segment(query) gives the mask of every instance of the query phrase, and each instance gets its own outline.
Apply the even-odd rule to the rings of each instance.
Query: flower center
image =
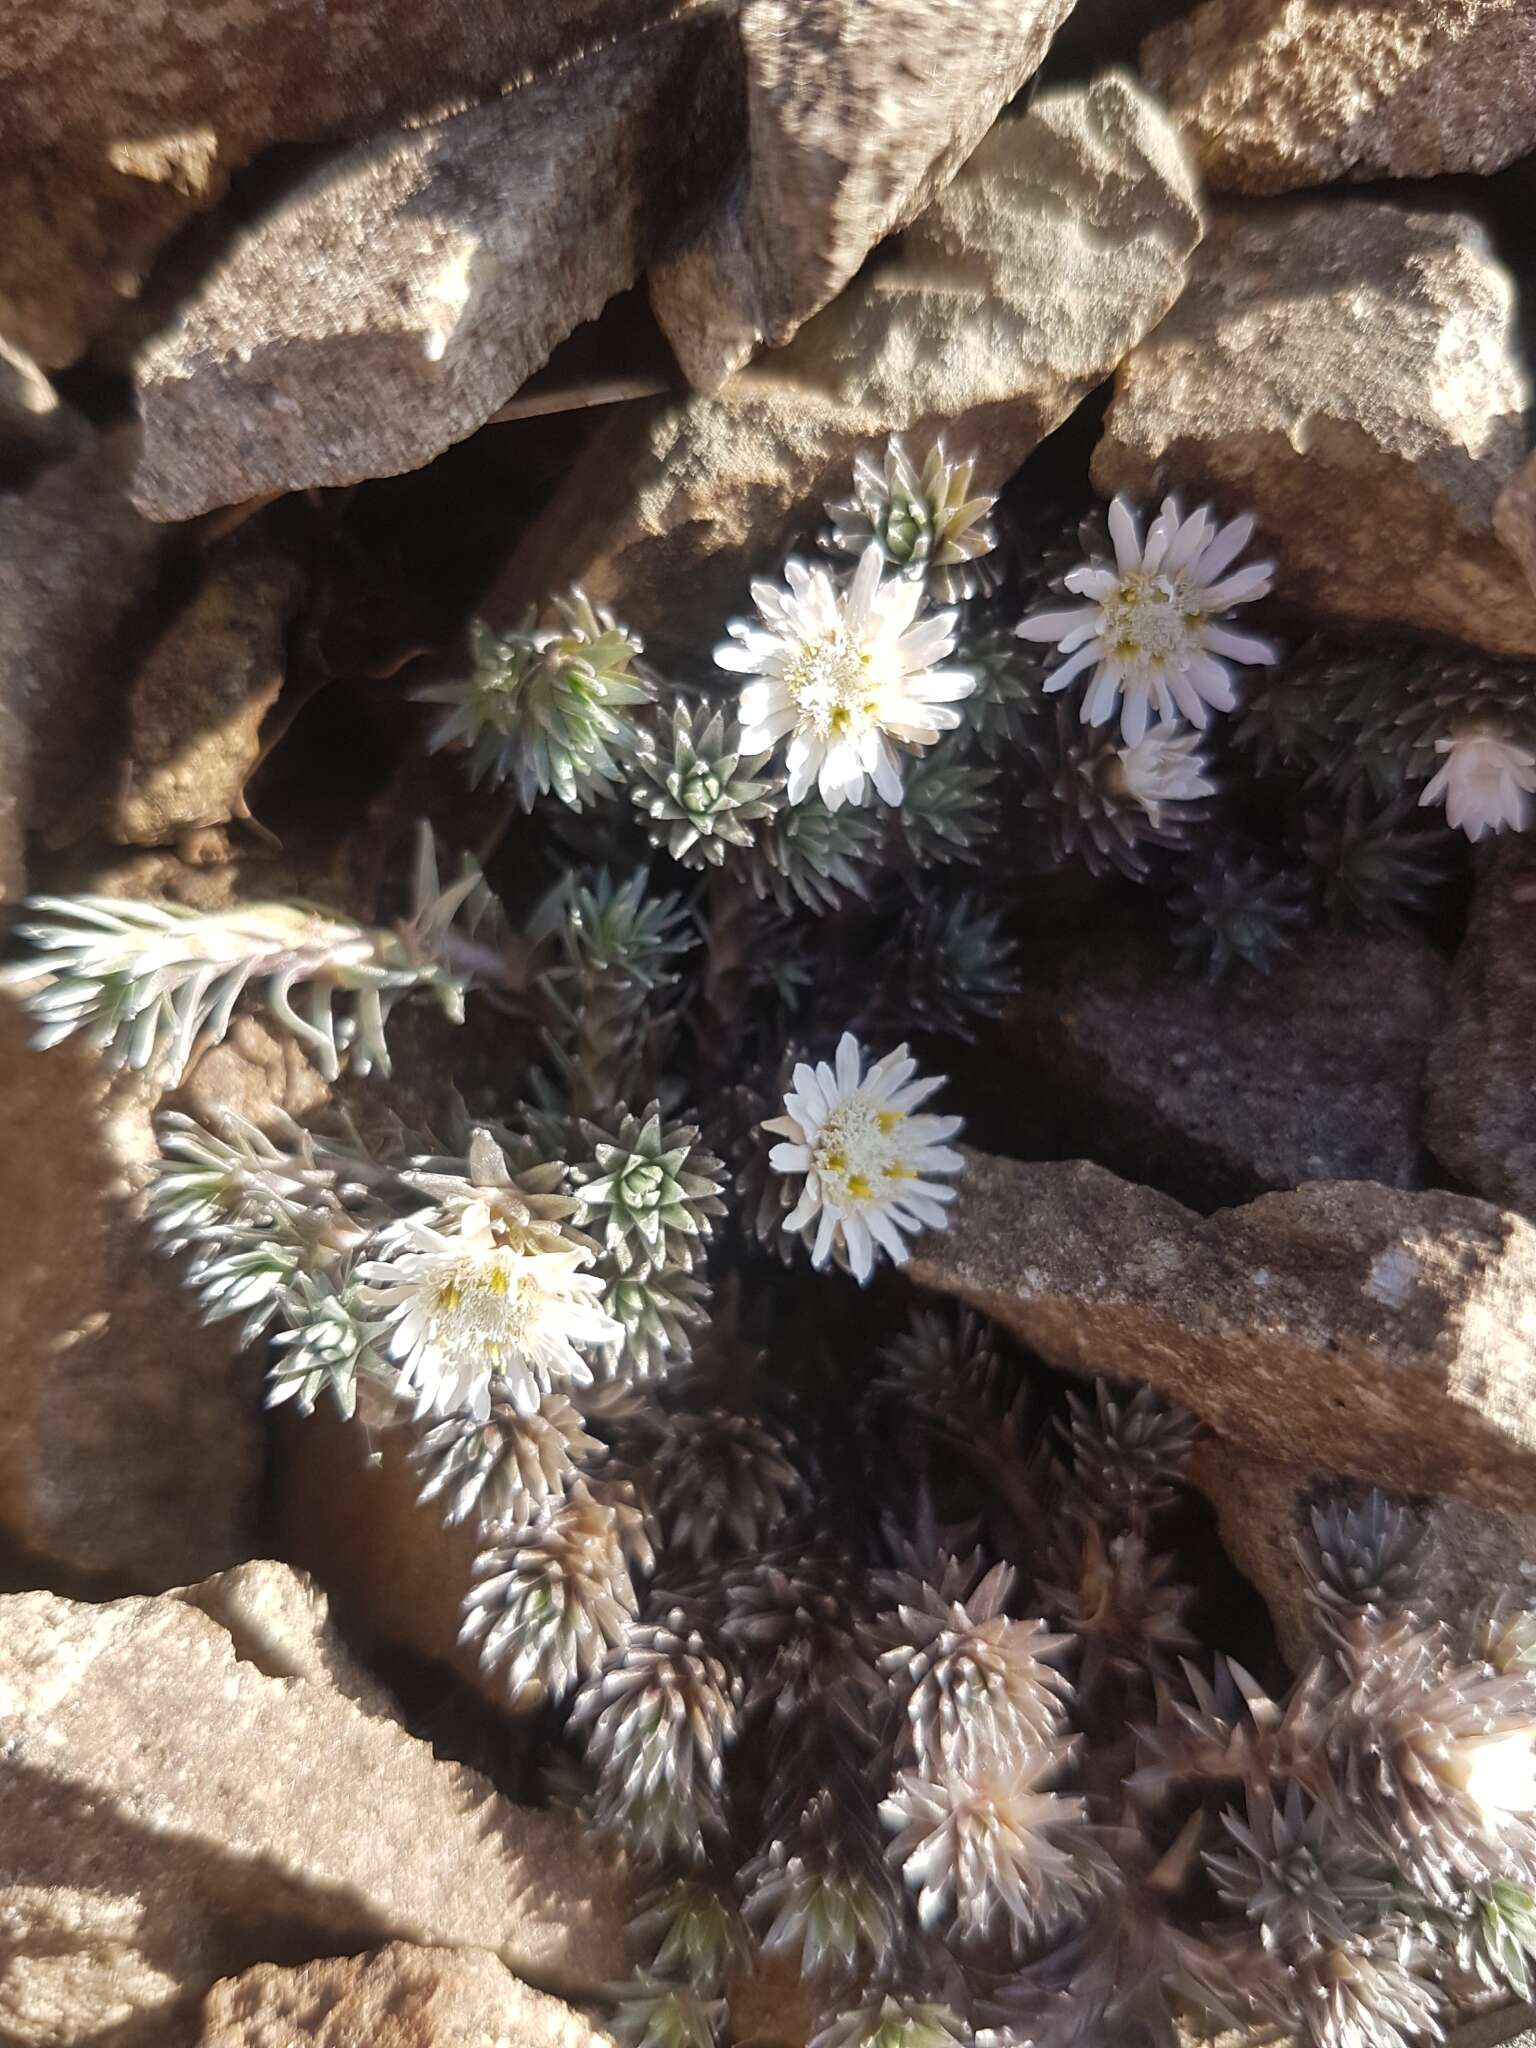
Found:
[[[1103,601],[1105,621],[1104,639],[1113,655],[1123,661],[1143,661],[1161,667],[1190,652],[1198,643],[1198,628],[1204,620],[1175,579],[1133,573],[1124,578],[1118,590]]]
[[[914,1177],[913,1169],[904,1161],[902,1139],[905,1113],[885,1107],[858,1092],[830,1113],[813,1146],[813,1161],[821,1181],[824,1200],[829,1207],[851,1210],[888,1198],[900,1182]]]
[[[527,1272],[518,1270],[525,1262],[518,1252],[501,1248],[458,1260],[438,1284],[433,1300],[429,1340],[450,1355],[483,1355],[495,1369],[506,1352],[520,1353],[540,1309],[542,1291]]]
[[[785,670],[785,685],[798,710],[821,739],[863,731],[878,720],[878,704],[868,654],[840,631],[833,637],[804,647],[796,653]]]

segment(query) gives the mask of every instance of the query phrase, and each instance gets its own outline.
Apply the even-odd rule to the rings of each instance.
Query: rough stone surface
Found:
[[[1142,47],[1141,73],[1164,95],[1213,189],[1272,194],[1343,179],[1424,178],[1448,172],[1491,173],[1536,147],[1536,18],[1523,0],[1366,0],[1206,0],[1189,15],[1152,34]]]
[[[571,331],[638,276],[684,172],[706,172],[728,26],[712,19],[626,39],[563,74],[330,164],[247,236],[190,301],[176,325],[142,352],[137,369],[144,438],[133,494],[152,518],[179,519],[216,505],[301,487],[341,484],[416,468],[479,427]]]
[[[1536,2048],[1536,2007],[1524,2004],[1479,2016],[1452,2029],[1448,2038],[1448,2048]]]
[[[949,1232],[922,1239],[908,1268],[914,1281],[973,1303],[1061,1369],[1148,1382],[1192,1409],[1220,1433],[1265,1455],[1374,1481],[1397,1491],[1453,1493],[1511,1513],[1530,1508],[1536,1469],[1536,1231],[1521,1218],[1472,1199],[1439,1192],[1407,1193],[1366,1183],[1315,1183],[1203,1219],[1169,1198],[1082,1162],[1029,1164],[971,1153]]]
[[[691,383],[714,391],[763,342],[780,346],[844,286],[879,239],[914,220],[977,146],[998,112],[1039,65],[1072,0],[744,0],[738,18],[746,81],[747,162],[696,236],[655,270],[651,301]]]
[[[229,1634],[237,1657],[272,1677],[301,1679],[328,1686],[366,1713],[398,1718],[389,1693],[349,1651],[331,1620],[327,1595],[307,1573],[272,1559],[257,1559],[170,1594],[206,1614]]]
[[[1266,1600],[1286,1662],[1296,1671],[1322,1643],[1305,1595],[1296,1545],[1308,1535],[1313,1505],[1334,1495],[1334,1483],[1294,1464],[1260,1457],[1227,1440],[1205,1440],[1196,1448],[1190,1479],[1215,1507],[1222,1547]],[[1454,1625],[1505,1587],[1524,1584],[1522,1566],[1536,1563],[1536,1513],[1506,1516],[1468,1501],[1433,1497],[1412,1503],[1425,1543],[1419,1582],[1430,1613]]]
[[[153,1255],[137,1224],[136,1192],[154,1148],[149,1115],[155,1095],[137,1080],[110,1082],[97,1060],[66,1045],[41,1053],[30,1050],[16,1001],[0,998],[0,1214],[4,1214],[6,1285],[0,1291],[0,1525],[31,1552],[109,1585],[157,1589],[202,1577],[246,1555],[262,1458],[255,1389],[226,1326],[210,1332],[197,1323],[170,1262]]]
[[[1523,567],[1532,588],[1536,590],[1536,453],[1529,457],[1504,486],[1495,505],[1494,520],[1495,529],[1502,543]]]
[[[438,1503],[419,1503],[420,1475],[406,1458],[410,1433],[370,1421],[366,1427],[343,1424],[328,1407],[279,1428],[274,1448],[273,1511],[277,1541],[283,1551],[316,1575],[357,1630],[449,1665],[501,1709],[506,1707],[505,1688],[482,1678],[476,1656],[457,1645],[462,1603],[481,1541],[474,1524],[446,1526]]]
[[[243,786],[258,757],[261,722],[281,691],[285,669],[285,628],[300,595],[302,579],[293,561],[259,542],[228,547],[210,563],[202,586],[152,648],[134,676],[128,698],[125,760],[109,823],[114,837],[128,844],[172,844],[180,833],[246,816]]]
[[[1522,838],[1503,844],[1481,874],[1468,931],[1456,960],[1446,1027],[1434,1048],[1428,1070],[1426,1141],[1442,1163],[1470,1188],[1487,1198],[1536,1217],[1536,914],[1536,851]]]
[[[24,352],[0,339],[0,486],[10,487],[16,480],[49,459],[83,443],[85,436],[83,424],[71,409],[62,405],[50,381]]]
[[[589,46],[677,11],[677,0],[467,0],[217,0],[184,9],[141,0],[110,8],[97,0],[61,0],[40,9],[29,0],[0,0],[0,214],[8,227],[0,255],[0,327],[50,368],[73,361],[135,289],[159,246],[189,215],[220,198],[229,173],[271,145],[357,137],[454,111],[550,68]]]
[[[7,1932],[7,1971],[0,1989],[0,2037],[23,2048],[109,2038],[116,2048],[173,2048],[196,2039],[196,2004],[214,1982],[262,1962],[287,1963],[399,1941],[491,1951],[512,1972],[561,1995],[587,1995],[626,1971],[624,1874],[559,1818],[510,1806],[476,1773],[436,1759],[429,1747],[312,1680],[266,1677],[209,1617],[176,1600],[133,1600],[88,1607],[37,1592],[0,1601],[0,1720],[7,1742],[0,1782],[0,1920]]]
[[[745,601],[748,574],[769,564],[794,535],[809,501],[845,486],[854,453],[901,429],[920,439],[947,428],[953,445],[979,451],[978,482],[996,488],[1175,300],[1202,227],[1186,161],[1158,110],[1129,80],[1114,74],[1091,85],[1042,96],[1023,119],[998,124],[956,179],[905,236],[901,256],[858,282],[779,350],[731,381],[720,394],[652,408],[627,407],[594,440],[515,558],[488,608],[510,614],[562,581],[579,579],[642,633],[657,656],[697,656],[697,619],[726,616]]]
[[[1098,933],[1054,959],[1038,960],[1004,1028],[1007,1070],[1026,1070],[1053,1126],[1048,1141],[1055,1154],[1079,1153],[1206,1209],[1313,1180],[1370,1180],[1407,1188],[1421,1183],[1421,1097],[1425,1060],[1443,1014],[1446,973],[1441,957],[1423,941],[1405,937],[1314,933],[1271,976],[1216,990],[1177,970],[1164,943],[1131,935]]]
[[[1450,634],[1502,653],[1536,652],[1536,593],[1494,528],[1495,501],[1523,459],[1529,387],[1515,338],[1513,287],[1476,224],[1458,214],[1417,214],[1381,202],[1355,201],[1218,208],[1178,306],[1123,364],[1092,472],[1099,489],[1148,497],[1173,485],[1253,509],[1278,563],[1276,592],[1316,613],[1362,622],[1390,621]]]
[[[497,1957],[482,1951],[416,1947],[397,1942],[366,1956],[327,1958],[290,1970],[264,1964],[215,1985],[204,2002],[197,2048],[294,2048],[298,2041],[325,2048],[499,2048],[600,2048],[606,2041],[580,2013],[515,1979]]]
[[[30,828],[50,836],[64,832],[102,776],[112,723],[119,714],[126,649],[134,609],[152,580],[163,537],[128,505],[123,489],[133,446],[131,436],[110,436],[46,470],[25,494],[0,499],[0,904],[25,894],[25,835]]]

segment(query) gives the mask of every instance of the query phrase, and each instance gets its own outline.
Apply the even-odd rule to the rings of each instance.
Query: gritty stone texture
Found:
[[[1448,2048],[1536,2048],[1536,2007],[1523,2004],[1476,2017],[1451,2030],[1448,2039]]]
[[[0,904],[25,894],[25,835],[30,830],[67,838],[75,815],[89,816],[88,794],[102,778],[120,705],[131,619],[155,574],[162,536],[129,506],[123,487],[132,453],[131,436],[110,436],[46,470],[25,494],[0,499]]]
[[[1195,1449],[1190,1479],[1215,1507],[1222,1547],[1264,1598],[1276,1627],[1280,1648],[1293,1672],[1324,1643],[1307,1599],[1296,1547],[1310,1535],[1312,1508],[1337,1497],[1336,1483],[1293,1464],[1260,1457],[1227,1440],[1206,1439]],[[1429,1616],[1455,1626],[1504,1589],[1528,1584],[1521,1567],[1536,1562],[1536,1514],[1504,1515],[1469,1501],[1431,1498],[1410,1503],[1425,1543],[1417,1582]]]
[[[878,240],[915,219],[971,154],[1002,107],[1039,65],[1072,0],[744,0],[737,16],[746,83],[747,162],[694,236],[653,273],[651,301],[691,383],[715,390],[763,342],[779,346],[843,288]]]
[[[50,381],[25,352],[0,339],[0,486],[7,488],[49,459],[82,445],[87,437],[83,423],[71,409],[62,405]]]
[[[325,2048],[483,2048],[601,2048],[606,2041],[579,2013],[517,1980],[497,1957],[483,1951],[417,1947],[397,1942],[366,1956],[327,1958],[288,1970],[264,1964],[215,1985],[204,2002],[197,2048],[294,2048],[299,2041]]]
[[[476,1654],[457,1643],[463,1603],[482,1538],[474,1522],[449,1527],[437,1502],[419,1503],[421,1473],[406,1458],[414,1433],[369,1417],[365,1427],[343,1423],[327,1405],[313,1415],[281,1425],[274,1444],[273,1511],[279,1547],[314,1573],[360,1632],[450,1665],[500,1709],[507,1708],[506,1687],[482,1676]]]
[[[626,407],[594,440],[515,558],[487,609],[510,616],[549,589],[577,578],[641,632],[658,657],[697,657],[697,619],[726,616],[744,602],[749,573],[771,566],[817,498],[844,489],[855,451],[901,429],[922,440],[943,428],[954,447],[979,451],[978,484],[996,488],[1174,302],[1202,225],[1189,170],[1161,114],[1130,80],[1114,74],[1089,86],[1041,96],[1024,119],[998,124],[958,176],[905,236],[900,257],[861,280],[777,351],[712,396],[652,408]]]
[[[0,1724],[6,1731],[6,1767],[0,1774],[0,1922],[7,1930],[7,1971],[0,1989],[0,2037],[23,2048],[110,2037],[115,2048],[177,2048],[196,2039],[196,2005],[213,1983],[262,1962],[288,1963],[395,1942],[490,1951],[513,1973],[561,1995],[587,1995],[626,1972],[624,1873],[560,1818],[509,1806],[478,1773],[436,1759],[428,1746],[314,1681],[271,1677],[237,1658],[232,1640],[207,1616],[172,1598],[83,1606],[40,1592],[0,1600]]]
[[[149,1121],[155,1091],[135,1078],[112,1083],[94,1057],[68,1046],[33,1052],[17,1002],[0,997],[0,1214],[4,1214],[6,1285],[0,1291],[0,1528],[44,1559],[112,1585],[155,1589],[196,1579],[235,1562],[247,1550],[262,1456],[254,1386],[227,1325],[211,1331],[199,1326],[170,1262],[154,1255],[138,1224],[137,1192],[155,1147]]]
[[[1269,976],[1215,989],[1177,970],[1164,943],[1130,934],[1097,935],[1053,959],[1038,960],[1004,1030],[1008,1068],[1022,1064],[1054,1118],[1052,1150],[1085,1155],[1206,1209],[1313,1180],[1369,1180],[1410,1188],[1421,1180],[1420,1114],[1424,1064],[1443,1015],[1446,971],[1437,952],[1409,937],[1313,933]]]
[[[705,175],[719,94],[710,90],[729,41],[725,23],[709,20],[628,38],[553,78],[329,164],[243,240],[190,301],[176,325],[142,352],[137,371],[144,437],[134,499],[154,519],[185,518],[210,506],[313,485],[336,485],[416,468],[478,428],[570,332],[639,274],[684,173]]]
[[[134,676],[128,697],[126,751],[109,827],[126,844],[172,844],[180,833],[246,816],[243,787],[259,756],[261,723],[281,691],[285,669],[285,628],[300,598],[303,579],[292,560],[260,542],[230,546],[211,560],[201,588],[153,646]]]
[[[1501,541],[1523,568],[1532,588],[1536,590],[1536,453],[1529,457],[1504,486],[1495,505],[1494,520],[1495,529]]]
[[[566,61],[581,50],[679,11],[673,0],[340,0],[200,0],[197,6],[165,6],[162,1],[0,0],[0,214],[7,226],[0,258],[0,327],[50,368],[73,361],[134,291],[160,244],[192,214],[220,198],[230,172],[272,145],[359,137],[455,112]]]
[[[924,1238],[909,1264],[913,1280],[982,1308],[1057,1368],[1149,1383],[1191,1409],[1221,1434],[1267,1456],[1371,1480],[1396,1491],[1453,1493],[1510,1513],[1529,1509],[1536,1473],[1536,1231],[1521,1218],[1472,1199],[1439,1192],[1407,1193],[1366,1183],[1315,1183],[1203,1219],[1169,1198],[1082,1162],[1030,1164],[970,1153],[949,1232]]]
[[[1428,1070],[1426,1139],[1433,1152],[1456,1177],[1484,1197],[1536,1217],[1536,925],[1536,850],[1518,837],[1502,844],[1480,876],[1469,927],[1454,967],[1447,1024],[1433,1050]]]
[[[1213,189],[1272,194],[1343,179],[1425,178],[1448,172],[1491,173],[1536,147],[1536,18],[1526,0],[1367,0],[1207,0],[1189,15],[1148,36],[1141,54],[1141,74],[1165,97]]]
[[[1193,266],[1189,288],[1168,318],[1124,361],[1092,471],[1098,488],[1149,497],[1173,485],[1252,509],[1277,560],[1277,593],[1317,613],[1359,622],[1386,621],[1447,633],[1502,653],[1536,652],[1536,593],[1494,528],[1495,501],[1525,456],[1524,413],[1531,397],[1513,326],[1513,287],[1475,223],[1457,214],[1422,214],[1364,201],[1219,208]]]
[[[327,1595],[307,1573],[272,1559],[257,1559],[170,1594],[206,1614],[228,1633],[238,1659],[251,1663],[270,1677],[301,1679],[329,1687],[367,1713],[397,1717],[389,1694],[350,1653],[331,1620]]]

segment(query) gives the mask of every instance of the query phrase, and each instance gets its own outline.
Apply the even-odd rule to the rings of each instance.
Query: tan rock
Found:
[[[1264,1598],[1275,1625],[1281,1651],[1294,1672],[1323,1644],[1306,1597],[1296,1546],[1310,1535],[1312,1508],[1337,1496],[1335,1483],[1295,1464],[1263,1458],[1225,1439],[1206,1439],[1196,1448],[1189,1477],[1215,1508],[1222,1547]],[[1522,1584],[1522,1566],[1536,1562],[1536,1513],[1506,1516],[1469,1501],[1433,1498],[1408,1503],[1423,1534],[1424,1546],[1418,1583],[1429,1615],[1455,1625],[1504,1588]]]
[[[1424,178],[1450,172],[1493,172],[1536,147],[1536,20],[1522,0],[1397,0],[1389,9],[1369,0],[1206,0],[1195,11],[1148,36],[1141,54],[1141,73],[1166,99],[1213,189],[1272,194],[1343,179]]]
[[[169,520],[264,494],[398,473],[420,466],[482,424],[569,333],[640,273],[683,172],[707,173],[729,39],[726,23],[712,18],[624,40],[550,79],[330,163],[238,244],[187,305],[176,325],[142,352],[137,370],[144,440],[133,496],[150,517]]]
[[[1457,1178],[1482,1196],[1536,1217],[1536,1130],[1532,1121],[1536,1096],[1536,852],[1523,837],[1504,843],[1480,875],[1470,923],[1456,960],[1446,1026],[1434,1048],[1428,1067],[1425,1128],[1428,1145]]]
[[[1481,2015],[1452,2029],[1448,2039],[1448,2048],[1536,2048],[1536,2006],[1522,2004]]]
[[[695,237],[652,274],[651,301],[691,383],[713,391],[764,342],[780,346],[843,288],[878,240],[915,219],[971,154],[1000,110],[1040,63],[1072,0],[824,0],[810,8],[794,0],[744,0],[737,17],[746,77],[748,138],[746,163]]]
[[[308,1574],[273,1559],[257,1559],[168,1594],[205,1613],[229,1634],[236,1656],[274,1678],[295,1678],[330,1688],[365,1712],[399,1718],[389,1693],[350,1652],[331,1619],[328,1597]]]
[[[1407,1193],[1366,1183],[1315,1183],[1203,1219],[1170,1199],[1083,1162],[1026,1163],[970,1153],[949,1232],[922,1239],[908,1268],[914,1281],[976,1305],[1060,1369],[1147,1382],[1191,1409],[1222,1435],[1264,1455],[1369,1480],[1399,1492],[1452,1493],[1510,1513],[1529,1509],[1536,1473],[1536,1229],[1517,1216],[1472,1199],[1439,1192]]]
[[[266,1677],[209,1617],[172,1598],[83,1606],[39,1592],[0,1601],[0,1723],[6,1730],[6,1769],[0,1776],[0,1918],[7,1929],[7,1972],[0,1990],[0,2037],[26,2048],[100,2037],[110,2007],[115,2048],[170,2048],[196,2039],[196,2005],[214,1982],[261,1963],[367,1949],[392,1941],[490,1951],[514,1974],[562,1995],[587,1995],[626,1971],[624,1874],[558,1818],[509,1806],[478,1774],[445,1762],[386,1718],[370,1717],[317,1681]]]
[[[1218,990],[1178,970],[1165,943],[1130,931],[1093,936],[1035,956],[1028,982],[1000,1033],[1005,1076],[1023,1068],[1035,1078],[1028,1097],[1048,1126],[1025,1149],[1053,1157],[1083,1155],[1206,1209],[1313,1180],[1371,1180],[1411,1188],[1422,1181],[1421,1099],[1426,1058],[1444,1013],[1446,972],[1440,953],[1419,938],[1318,932],[1305,935],[1270,975]]]
[[[126,755],[109,825],[114,837],[130,844],[169,844],[185,831],[246,816],[243,787],[259,756],[261,722],[280,694],[285,672],[284,630],[300,595],[301,577],[292,560],[259,541],[223,549],[208,565],[203,584],[147,654],[133,678],[127,705]]]
[[[953,447],[979,451],[978,483],[996,488],[1174,301],[1201,225],[1188,168],[1155,106],[1126,78],[1117,75],[1040,98],[1022,120],[998,124],[956,179],[905,236],[900,257],[852,286],[782,350],[764,358],[719,393],[657,408],[628,407],[597,435],[511,564],[488,609],[507,613],[577,577],[643,633],[656,656],[698,658],[699,620],[722,619],[745,602],[748,574],[768,567],[829,493],[844,489],[855,452],[900,429],[922,442],[943,428]]]
[[[326,1958],[291,1970],[264,1964],[215,1985],[204,2002],[197,2048],[292,2048],[300,2040],[321,2048],[505,2048],[599,2048],[606,2041],[580,2013],[518,1981],[495,1956],[482,1951],[416,1947],[397,1942],[366,1956]]]
[[[1532,588],[1536,590],[1536,453],[1529,457],[1504,486],[1495,505],[1494,518],[1495,529],[1502,543],[1523,567]]]
[[[419,1503],[421,1476],[407,1458],[412,1433],[399,1427],[345,1424],[325,1405],[312,1416],[283,1423],[274,1441],[273,1514],[277,1546],[321,1581],[355,1627],[373,1637],[449,1665],[500,1709],[507,1706],[505,1689],[482,1675],[475,1653],[457,1646],[462,1606],[481,1539],[474,1524],[447,1526],[438,1502]]]
[[[136,288],[156,249],[191,213],[219,199],[230,172],[274,144],[357,137],[453,112],[553,67],[587,47],[667,16],[687,0],[524,0],[512,8],[493,0],[390,0],[339,9],[325,0],[215,0],[185,9],[143,0],[109,8],[96,0],[60,0],[41,10],[27,0],[0,0],[0,207],[8,228],[0,254],[0,327],[50,368],[71,362]]]
[[[1504,654],[1536,651],[1536,594],[1493,526],[1497,498],[1523,459],[1529,389],[1514,328],[1514,288],[1474,222],[1454,214],[1415,214],[1380,202],[1218,208],[1176,309],[1123,363],[1092,471],[1098,488],[1149,497],[1174,486],[1254,510],[1278,564],[1278,595],[1325,617],[1398,623],[1453,635]]]
[[[111,1083],[95,1057],[66,1047],[33,1052],[15,1000],[0,1000],[0,1212],[6,1217],[6,1286],[0,1290],[0,1528],[42,1558],[110,1585],[155,1588],[191,1581],[234,1562],[248,1551],[262,1457],[256,1387],[227,1327],[200,1327],[170,1263],[153,1253],[138,1224],[137,1192],[154,1147],[149,1121],[155,1093],[134,1079]]]
[[[90,814],[92,798],[110,768],[113,738],[120,723],[132,617],[155,575],[162,535],[133,511],[123,492],[133,448],[132,436],[114,434],[46,470],[25,494],[0,499],[0,904],[25,894],[25,834],[31,829],[59,841]]]
[[[50,381],[26,353],[0,338],[0,486],[11,487],[48,460],[84,443],[88,431],[72,409],[62,405]]]

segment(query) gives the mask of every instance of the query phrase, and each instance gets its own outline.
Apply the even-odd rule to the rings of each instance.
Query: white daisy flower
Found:
[[[1536,1729],[1527,1728],[1463,1739],[1454,1743],[1441,1769],[1443,1775],[1461,1787],[1487,1825],[1495,1828],[1508,1815],[1536,1812]]]
[[[1526,830],[1531,820],[1530,794],[1536,790],[1536,753],[1484,729],[1471,727],[1435,742],[1435,752],[1443,757],[1441,766],[1425,786],[1419,800],[1421,807],[1444,801],[1448,824],[1475,842],[1488,833]]]
[[[904,1236],[947,1227],[946,1209],[956,1192],[933,1177],[958,1172],[964,1158],[947,1144],[961,1128],[961,1118],[913,1114],[943,1083],[944,1076],[915,1080],[916,1066],[904,1044],[863,1072],[864,1051],[851,1033],[843,1034],[834,1063],[797,1064],[785,1102],[786,1116],[765,1121],[763,1129],[786,1140],[773,1146],[769,1161],[777,1172],[805,1176],[805,1187],[782,1226],[793,1234],[817,1221],[811,1261],[821,1268],[840,1244],[858,1281],[869,1280],[879,1247],[898,1265],[907,1258]]]
[[[1200,733],[1182,727],[1164,726],[1155,728],[1136,744],[1117,750],[1118,778],[1123,791],[1143,809],[1155,830],[1161,826],[1164,806],[1184,804],[1216,794],[1216,784],[1208,778],[1206,758],[1200,753]]]
[[[785,588],[760,579],[751,585],[760,622],[736,621],[714,655],[719,667],[753,678],[740,693],[741,749],[765,753],[787,737],[788,799],[798,805],[816,788],[829,809],[866,802],[870,782],[886,803],[898,804],[902,794],[901,748],[925,748],[961,722],[952,705],[975,690],[973,675],[936,666],[954,651],[957,614],[950,609],[917,620],[924,596],[922,582],[898,574],[882,582],[880,546],[868,546],[846,590],[840,593],[830,573],[792,558],[785,565]]]
[[[417,1395],[417,1414],[467,1409],[481,1421],[489,1417],[491,1381],[497,1379],[517,1412],[530,1416],[557,1383],[590,1384],[593,1374],[577,1347],[618,1341],[623,1329],[597,1306],[603,1282],[582,1270],[592,1255],[582,1248],[551,1250],[551,1232],[510,1222],[485,1201],[468,1201],[451,1214],[440,1210],[400,1223],[388,1256],[359,1267],[363,1298],[370,1307],[387,1312],[389,1353],[399,1364],[401,1385]]]
[[[1087,602],[1027,616],[1015,630],[1024,639],[1055,643],[1065,658],[1045,681],[1047,691],[1062,690],[1086,670],[1094,671],[1081,708],[1083,723],[1106,724],[1120,702],[1122,736],[1132,748],[1142,740],[1153,718],[1171,724],[1181,715],[1198,728],[1207,724],[1209,710],[1231,711],[1236,705],[1228,662],[1267,663],[1277,658],[1269,641],[1230,629],[1221,618],[1233,606],[1260,598],[1271,588],[1272,564],[1255,564],[1227,573],[1254,531],[1251,515],[1219,527],[1208,507],[1184,518],[1174,497],[1165,499],[1143,545],[1130,504],[1118,496],[1109,507],[1108,525],[1116,556],[1115,567],[1097,559],[1067,573],[1066,588]]]

